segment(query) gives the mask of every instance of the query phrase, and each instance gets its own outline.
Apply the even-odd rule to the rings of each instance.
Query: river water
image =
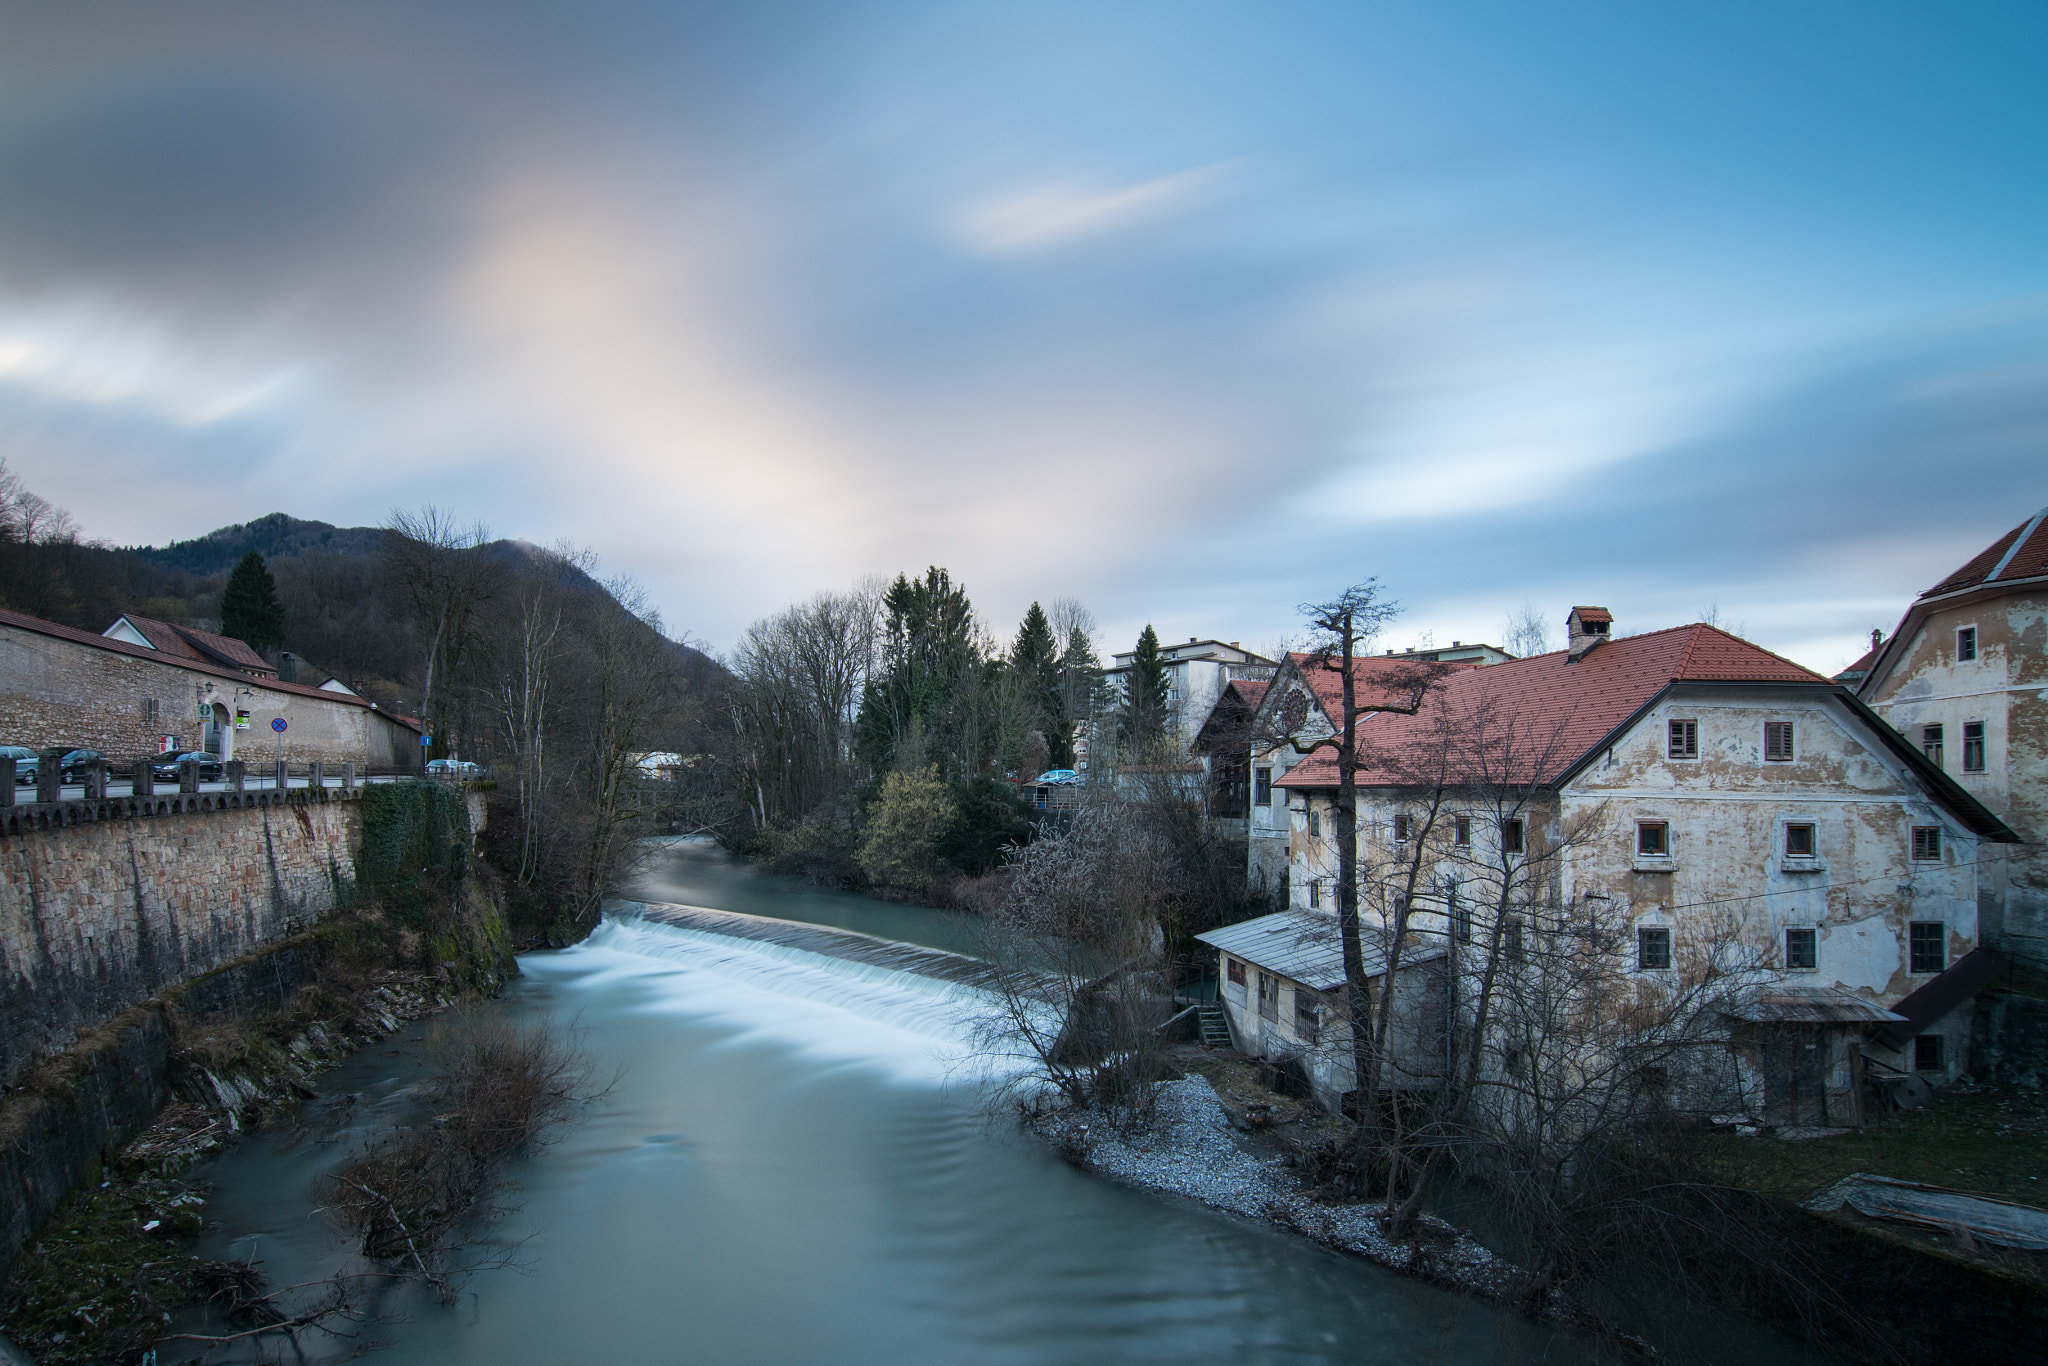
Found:
[[[520,1263],[478,1273],[450,1309],[409,1288],[387,1296],[369,1334],[407,1365],[567,1363],[946,1363],[1580,1361],[1579,1346],[1492,1308],[1200,1206],[1123,1189],[1070,1168],[981,1112],[972,1023],[981,1003],[971,989],[780,947],[615,919],[578,947],[523,957],[523,975],[491,1009],[573,1023],[615,1088],[582,1108],[560,1139],[520,1166],[515,1209],[492,1234]],[[427,1032],[417,1025],[327,1074],[301,1128],[256,1134],[197,1174],[215,1185],[204,1255],[256,1258],[279,1285],[311,1279],[348,1262],[314,1206],[320,1179],[381,1124],[406,1115]],[[702,847],[671,847],[640,880],[635,895],[828,924],[956,951],[973,950],[971,921],[817,890],[750,870]],[[346,1346],[310,1340],[306,1360],[340,1360]],[[209,1361],[256,1360],[219,1351]]]

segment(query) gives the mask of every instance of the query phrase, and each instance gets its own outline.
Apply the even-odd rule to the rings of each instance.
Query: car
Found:
[[[186,761],[195,761],[199,766],[199,780],[203,782],[221,781],[224,775],[224,766],[219,756],[205,751],[193,751],[163,757],[152,764],[152,772],[156,779],[164,781],[178,781],[181,765]]]
[[[83,783],[87,766],[95,762],[106,762],[106,755],[94,749],[80,748],[66,753],[59,762],[61,781],[66,784]]]
[[[471,761],[464,761],[444,758],[429,761],[426,766],[428,776],[440,778],[457,779],[466,779],[480,777],[483,771],[481,766]]]
[[[31,785],[36,782],[39,768],[39,756],[37,751],[26,746],[12,745],[0,745],[0,757],[12,757],[16,764],[16,785]]]
[[[1076,784],[1083,781],[1077,771],[1072,769],[1053,769],[1040,774],[1033,782],[1037,785],[1065,785]]]

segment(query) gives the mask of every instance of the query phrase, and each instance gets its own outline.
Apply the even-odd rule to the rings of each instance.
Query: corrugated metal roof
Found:
[[[1846,990],[1827,987],[1776,987],[1760,993],[1752,1002],[1728,1012],[1732,1018],[1754,1023],[1823,1024],[1883,1024],[1901,1021],[1901,1017]]]
[[[1269,971],[1321,991],[1335,989],[1346,981],[1335,917],[1286,911],[1227,926],[1196,936],[1197,940]],[[1443,956],[1441,947],[1406,950],[1401,957],[1404,966],[1432,961]],[[1369,942],[1363,947],[1367,976],[1379,976],[1385,972],[1384,956]]]

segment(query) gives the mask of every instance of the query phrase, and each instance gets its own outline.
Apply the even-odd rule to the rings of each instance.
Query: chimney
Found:
[[[1573,608],[1567,619],[1568,647],[1568,662],[1576,663],[1596,646],[1610,639],[1612,616],[1606,607],[1578,606]]]
[[[298,670],[299,658],[289,651],[281,651],[279,656],[278,677],[281,682],[294,683],[298,682]]]

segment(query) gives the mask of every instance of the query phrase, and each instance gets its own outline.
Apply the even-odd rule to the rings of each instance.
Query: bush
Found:
[[[930,890],[939,872],[937,846],[953,822],[956,808],[935,767],[916,773],[890,772],[869,812],[868,832],[857,857],[861,867],[876,884],[922,895]]]
[[[953,794],[955,813],[936,845],[936,853],[955,869],[972,877],[984,876],[1002,864],[1007,849],[1027,842],[1032,830],[1027,808],[1009,785],[987,776],[979,776]]]

